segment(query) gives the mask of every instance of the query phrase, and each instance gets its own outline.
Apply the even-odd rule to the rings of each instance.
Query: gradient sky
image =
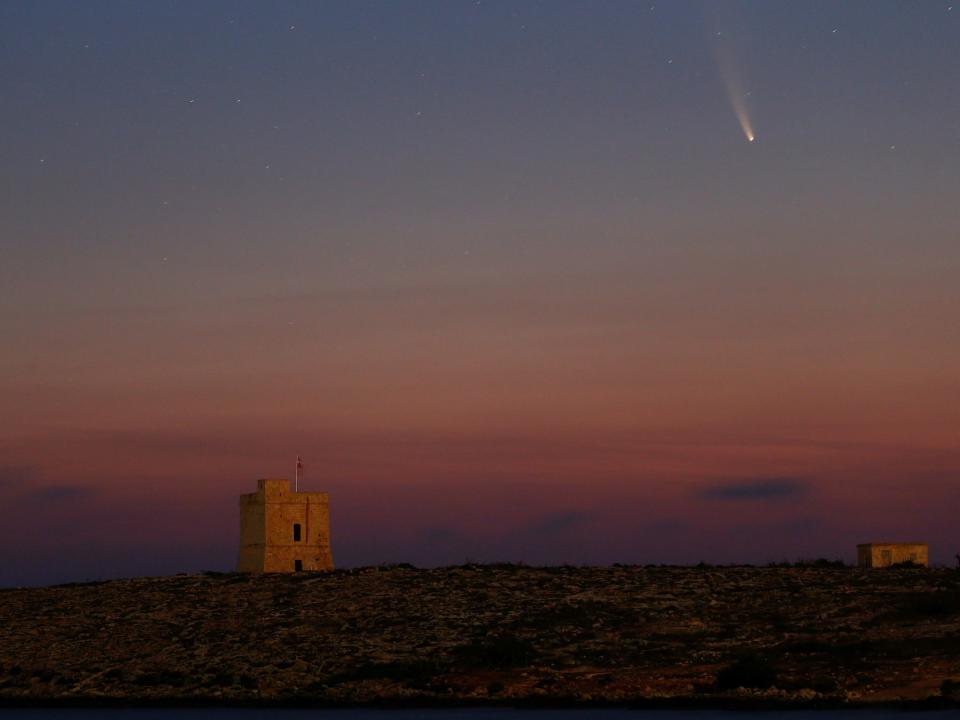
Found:
[[[291,476],[297,454],[304,456],[307,488],[331,493],[334,558],[340,566],[405,561],[426,565],[503,559],[537,563],[756,562],[824,556],[853,560],[857,541],[929,540],[934,561],[950,562],[960,545],[960,6],[949,0],[542,1],[296,2],[36,2],[0,3],[0,586],[233,567],[238,541],[237,497],[262,477]],[[757,138],[748,143],[733,108],[744,107]]]

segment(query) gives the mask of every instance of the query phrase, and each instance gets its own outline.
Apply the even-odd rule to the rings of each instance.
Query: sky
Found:
[[[934,562],[951,563],[960,546],[960,281],[960,5],[947,0],[669,0],[443,0],[310,2],[37,0],[0,6],[0,586],[233,568],[239,536],[238,494],[255,491],[257,477],[292,477],[297,454],[305,461],[304,489],[330,492],[333,557],[340,567],[405,561],[427,566],[477,561],[544,563],[754,563],[822,557],[854,560],[858,541],[928,541]]]

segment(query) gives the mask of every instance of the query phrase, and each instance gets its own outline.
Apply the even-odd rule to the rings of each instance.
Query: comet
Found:
[[[756,138],[746,100],[749,95],[744,89],[742,79],[731,52],[727,48],[718,47],[716,52],[719,71],[732,109],[739,123],[744,136],[748,142],[753,143]]]

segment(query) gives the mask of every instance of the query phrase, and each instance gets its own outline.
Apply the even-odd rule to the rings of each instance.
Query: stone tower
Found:
[[[240,496],[240,544],[238,572],[284,572],[330,570],[334,568],[330,546],[328,493],[319,492],[291,492],[289,479],[259,479],[257,492]]]

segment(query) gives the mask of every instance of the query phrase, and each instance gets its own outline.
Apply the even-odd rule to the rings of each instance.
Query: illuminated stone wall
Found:
[[[299,560],[301,570],[330,570],[334,568],[330,546],[329,511],[328,494],[319,492],[291,492],[289,479],[260,479],[257,492],[240,496],[240,546],[238,570],[242,572],[294,572]],[[299,524],[299,539],[296,539],[295,528]]]
[[[888,567],[895,564],[910,562],[924,566],[928,565],[928,545],[919,543],[870,543],[858,545],[858,566],[866,568]]]

